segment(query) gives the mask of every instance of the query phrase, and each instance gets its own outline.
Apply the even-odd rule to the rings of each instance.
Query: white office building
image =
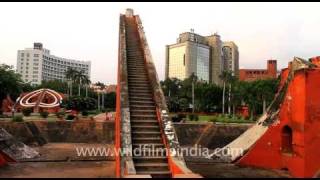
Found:
[[[49,50],[43,48],[42,43],[34,43],[34,48],[27,48],[24,50],[18,50],[17,61],[17,73],[21,74],[23,82],[29,82],[32,84],[41,84],[41,81],[46,80],[66,80],[65,76],[65,72],[70,68],[78,70],[84,70],[85,74],[90,78],[91,68],[91,61],[83,61],[68,59],[51,55]]]

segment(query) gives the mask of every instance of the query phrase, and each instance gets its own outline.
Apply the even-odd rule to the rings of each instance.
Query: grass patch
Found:
[[[199,116],[192,115],[188,115],[186,116],[186,120],[189,122],[209,122],[226,123],[255,123],[255,121],[253,120],[248,120],[243,118],[243,117],[235,115],[236,116],[230,115],[223,115],[219,114],[221,115],[197,115]],[[177,114],[173,113],[169,115],[172,117],[175,117],[176,115]]]

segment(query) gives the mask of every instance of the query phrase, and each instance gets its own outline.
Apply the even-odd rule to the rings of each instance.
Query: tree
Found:
[[[2,100],[8,95],[10,95],[14,99],[19,96],[23,89],[23,87],[26,87],[21,79],[21,76],[13,70],[13,66],[10,66],[5,64],[1,64],[0,67],[0,101],[2,104]]]
[[[82,97],[74,96],[63,100],[62,104],[62,108],[63,107],[69,110],[84,111],[90,110],[94,110],[96,107],[96,100],[92,98]]]
[[[76,82],[75,81],[75,79],[77,72],[78,71],[73,68],[68,68],[66,72],[65,71],[65,75],[69,82],[68,81],[68,85],[70,89],[69,93],[70,91],[70,95],[71,97],[73,93],[72,92],[72,83]]]
[[[76,83],[78,83],[78,96],[81,96],[81,88],[82,84],[86,84],[85,83],[89,84],[90,82],[90,81],[87,75],[86,75],[84,70],[79,70],[81,71],[76,71],[74,78]]]
[[[54,90],[61,93],[67,93],[68,91],[68,83],[60,80],[45,80],[43,81],[42,81],[40,85],[36,86],[37,89],[42,88],[46,88]]]
[[[223,71],[221,75],[219,76],[220,78],[223,82],[223,87],[222,102],[222,114],[226,113],[225,112],[225,95],[226,85],[228,82],[229,86],[229,93],[230,91],[229,98],[231,94],[230,90],[231,92],[231,85],[230,81],[231,82],[233,78],[232,76],[232,72],[230,71]],[[229,107],[228,109],[230,109]]]
[[[102,98],[102,106],[104,109],[104,93],[102,93],[102,97],[100,97],[100,91],[104,90],[105,86],[105,84],[101,82],[98,82],[94,84],[99,87],[99,91],[97,92],[98,98],[98,109],[100,110],[101,106],[100,103]]]

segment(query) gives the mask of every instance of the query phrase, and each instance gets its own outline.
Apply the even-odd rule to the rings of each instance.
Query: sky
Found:
[[[91,71],[91,82],[99,81],[108,84],[116,84],[117,74],[118,47],[119,13],[125,13],[125,8],[133,8],[135,13],[140,15],[156,68],[160,79],[164,79],[165,63],[165,45],[175,43],[180,33],[194,29],[195,33],[206,36],[218,32],[223,41],[234,41],[239,47],[239,58],[240,68],[265,68],[267,59],[278,59],[278,69],[285,68],[295,55],[306,59],[320,54],[320,12],[320,3],[212,3],[154,3],[136,2],[64,3],[60,2],[26,3],[17,2],[13,3],[2,3],[0,5],[0,62],[15,66],[17,59],[17,50],[33,47],[33,42],[41,42],[45,48],[50,50],[51,54],[61,57],[83,60],[90,60],[92,64]]]

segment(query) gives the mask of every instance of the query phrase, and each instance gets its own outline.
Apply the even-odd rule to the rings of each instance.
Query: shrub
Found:
[[[14,122],[23,122],[24,120],[23,121],[23,116],[19,115],[17,115],[13,117],[12,120]]]
[[[188,116],[189,120],[194,121],[198,121],[199,120],[199,116],[196,114],[189,114]]]
[[[40,111],[40,116],[44,118],[47,118],[49,114],[47,111],[42,111],[41,113]]]
[[[56,116],[59,118],[63,118],[64,117],[66,113],[64,111],[60,111],[56,113]]]
[[[180,121],[186,118],[186,115],[184,114],[178,114],[177,116],[177,120]]]
[[[30,116],[33,111],[33,109],[31,108],[23,108],[22,110],[22,114],[27,117]]]
[[[63,107],[69,110],[83,111],[92,110],[96,109],[97,103],[95,99],[88,97],[83,97],[73,96],[75,97],[70,97],[66,99],[63,100],[62,107]]]
[[[82,116],[88,116],[89,115],[88,111],[82,111]]]
[[[172,122],[180,122],[180,120],[179,120],[177,115],[175,115],[171,117]]]
[[[188,117],[189,120],[193,121],[194,119],[194,114],[189,114]]]
[[[194,120],[197,121],[199,120],[199,116],[195,114],[194,116]]]
[[[75,117],[76,116],[69,114],[71,115],[68,115],[66,119],[69,120],[73,120]]]

